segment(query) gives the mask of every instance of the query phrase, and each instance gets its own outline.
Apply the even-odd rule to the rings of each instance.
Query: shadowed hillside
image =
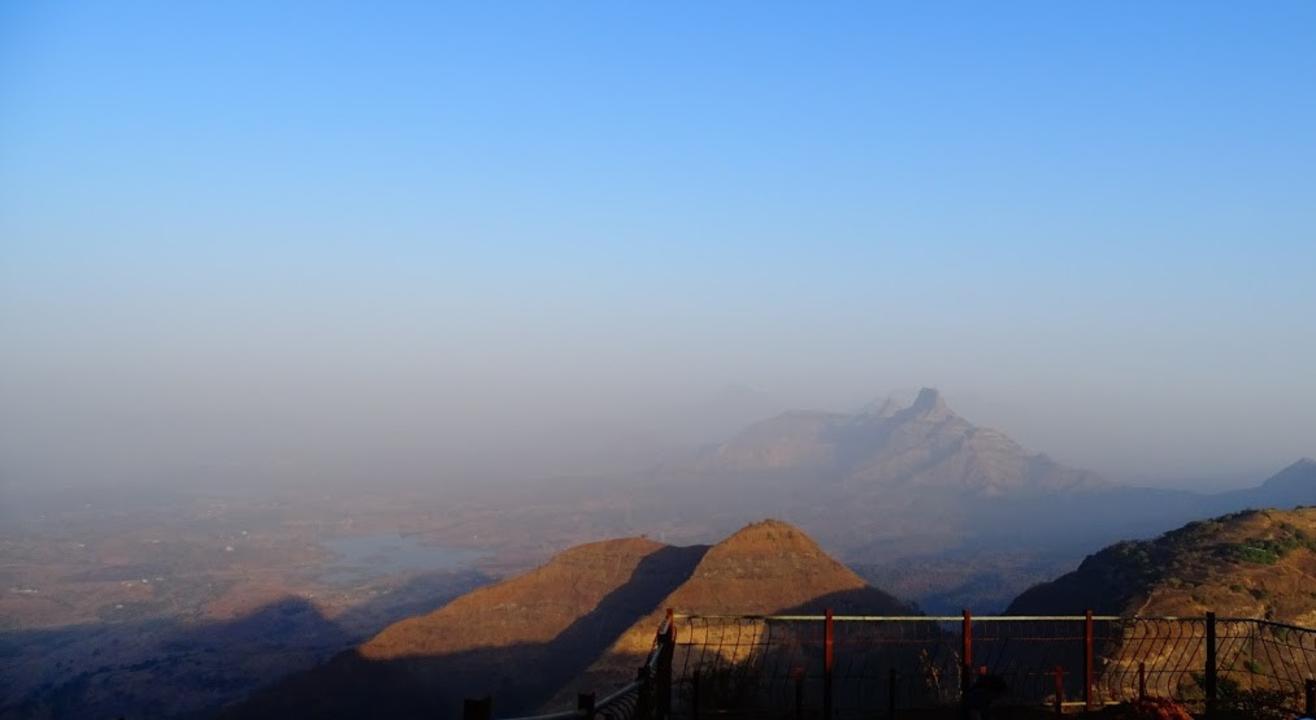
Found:
[[[0,676],[0,718],[149,717],[158,718],[209,717],[225,703],[244,696],[271,678],[313,666],[352,643],[350,634],[302,598],[287,598],[262,607],[250,614],[227,621],[198,622],[158,619],[11,632],[0,635],[0,655],[11,661],[39,648],[85,647],[96,644],[91,670],[77,670],[64,659],[59,668],[68,669],[59,682],[42,681],[41,666],[33,662],[7,664]]]
[[[0,632],[0,718],[206,718],[284,675],[312,668],[366,638],[361,628],[375,626],[380,617],[401,617],[433,607],[489,581],[478,572],[419,574],[394,591],[342,613],[326,614],[324,608],[302,597],[288,595],[226,618],[152,617]]]
[[[527,711],[544,704],[564,688],[606,689],[632,679],[637,658],[648,652],[665,607],[678,607],[684,612],[771,612],[785,610],[820,610],[825,606],[871,612],[910,612],[901,602],[872,587],[825,553],[797,528],[775,520],[751,525],[716,546],[674,547],[636,538],[595,543],[571,549],[529,573],[465,595],[433,613],[394,624],[354,650],[338,656],[325,665],[271,687],[226,714],[233,718],[316,717],[358,717],[371,715],[449,717],[457,711],[462,697],[493,694],[500,714]]]
[[[676,548],[639,537],[587,544],[565,551],[534,571],[467,594],[433,613],[397,622],[354,650],[341,654],[329,663],[270,688],[230,712],[229,717],[288,717],[311,714],[321,717],[361,717],[383,712],[397,717],[445,717],[464,695],[497,694],[501,713],[532,708],[586,666],[617,634],[654,609],[660,600],[687,578],[707,548],[701,546]]]
[[[1199,616],[1210,610],[1224,615],[1270,619],[1310,626],[1316,624],[1316,508],[1308,507],[1286,511],[1276,510],[1245,511],[1193,523],[1149,541],[1118,543],[1087,558],[1075,571],[1026,591],[1010,605],[1009,612],[1019,614],[1071,613],[1088,607],[1103,614]]]

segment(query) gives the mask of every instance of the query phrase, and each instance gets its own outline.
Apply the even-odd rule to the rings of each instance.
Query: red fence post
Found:
[[[1216,617],[1215,612],[1207,612],[1206,617],[1206,635],[1204,687],[1206,698],[1206,706],[1207,716],[1211,718],[1215,713],[1218,683],[1217,678]]]
[[[825,612],[824,635],[824,695],[823,700],[824,718],[828,720],[832,719],[833,705],[833,680],[834,658],[834,628],[833,611],[830,607]]]
[[[1062,666],[1058,665],[1054,668],[1054,709],[1055,713],[1058,717],[1063,715],[1064,685],[1064,672]]]
[[[973,651],[972,618],[970,610],[964,609],[962,614],[961,649],[962,666],[961,671],[961,704],[965,703],[973,678]]]
[[[696,669],[692,674],[691,687],[691,715],[694,720],[698,720],[700,716],[701,675],[700,670]]]
[[[1085,612],[1084,629],[1083,681],[1084,683],[1083,694],[1085,709],[1091,711],[1094,706],[1094,626],[1093,613],[1090,609]]]

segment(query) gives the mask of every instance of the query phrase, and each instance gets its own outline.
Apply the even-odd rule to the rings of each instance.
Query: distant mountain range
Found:
[[[894,614],[911,612],[909,607],[869,585],[797,529],[776,520],[751,524],[715,546],[672,547],[640,537],[598,542],[565,550],[537,569],[466,595],[433,612],[396,623],[353,650],[316,669],[288,678],[227,712],[226,718],[452,717],[464,696],[496,695],[499,715],[529,712],[559,696],[573,701],[576,688],[604,688],[632,680],[638,657],[647,653],[665,607],[679,607],[685,612],[726,612],[759,613],[821,611],[826,608]]]
[[[1255,488],[1214,494],[1124,486],[1026,450],[1002,432],[976,426],[954,413],[936,390],[925,387],[911,404],[879,401],[854,414],[793,411],[751,425],[726,442],[651,469],[635,479],[615,505],[624,507],[634,529],[694,538],[725,533],[756,517],[779,516],[800,526],[866,576],[932,610],[949,610],[966,603],[985,610],[999,609],[1024,587],[1060,572],[1091,551],[1118,540],[1153,536],[1190,520],[1253,507],[1285,507],[1316,502],[1316,462],[1303,459]]]
[[[947,490],[983,497],[995,497],[1012,493],[1069,491],[1106,485],[1094,474],[1062,466],[1043,455],[1029,453],[1003,433],[975,426],[952,412],[937,390],[924,388],[908,407],[898,407],[892,399],[871,405],[865,411],[855,415],[796,411],[751,425],[728,442],[707,451],[689,469],[698,474],[746,475],[760,477],[786,471],[811,475],[844,492],[863,492],[905,490],[922,492]]]

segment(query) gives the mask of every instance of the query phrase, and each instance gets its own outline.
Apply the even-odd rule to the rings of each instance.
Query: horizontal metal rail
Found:
[[[673,615],[676,620],[753,620],[807,622],[824,622],[828,616],[822,615],[744,615],[722,614],[678,614]],[[832,620],[838,622],[957,622],[963,620],[963,615],[939,616],[832,615]],[[971,616],[975,622],[1061,621],[1084,621],[1087,616],[1083,615],[1073,616]],[[1094,620],[1110,621],[1132,619],[1123,616],[1111,615],[1093,615]],[[1178,620],[1182,618],[1163,617],[1155,619]],[[1203,620],[1199,617],[1186,619]]]

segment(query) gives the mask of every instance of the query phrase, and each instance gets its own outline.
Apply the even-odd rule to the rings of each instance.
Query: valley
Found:
[[[357,646],[376,659],[405,655],[385,627],[433,611],[458,613],[461,606],[449,601],[534,568],[565,549],[621,536],[670,558],[673,579],[703,551],[676,549],[707,546],[764,517],[778,517],[812,538],[806,557],[828,552],[845,565],[837,589],[873,588],[867,610],[952,614],[969,607],[979,614],[1045,606],[1071,612],[1092,588],[1037,604],[1031,598],[1064,596],[1068,575],[1089,554],[1118,541],[1150,538],[1191,521],[1250,508],[1316,504],[1316,462],[1301,460],[1250,490],[1208,494],[1122,486],[1028,452],[1000,432],[978,428],[954,413],[935,390],[925,390],[911,404],[876,403],[857,414],[791,412],[750,426],[727,441],[619,478],[559,478],[515,487],[434,494],[424,490],[200,495],[142,490],[107,493],[46,492],[11,498],[0,521],[0,717],[29,718],[64,715],[67,708],[94,708],[107,716],[147,707],[157,717],[207,717],[281,677],[317,666]],[[763,590],[687,589],[668,600],[683,607],[765,612],[803,603],[826,592],[763,604],[776,582],[762,576]],[[511,692],[532,707],[581,672],[608,678],[627,662],[599,660],[605,648],[592,646],[537,686]],[[1288,606],[1261,603],[1277,589],[1230,581],[1238,612],[1311,620],[1291,610],[1316,599],[1287,590]],[[673,581],[658,576],[653,587],[624,602],[637,638],[647,632],[651,611]],[[556,632],[497,641],[524,646],[539,661],[578,641]],[[577,616],[627,579],[624,572],[604,583],[593,602],[578,596]],[[503,661],[497,652],[480,661],[467,656],[472,679]],[[1169,603],[1164,587],[1156,592],[1167,612],[1198,612],[1203,604]],[[1181,581],[1222,593],[1212,576],[1185,572]],[[599,550],[586,565],[622,563],[615,554]],[[1079,567],[1080,575],[1107,561],[1105,550]],[[788,556],[774,540],[765,567]],[[625,637],[622,625],[592,634]],[[1135,605],[1117,605],[1110,612],[1137,612]],[[473,633],[480,625],[464,619],[458,625]]]

